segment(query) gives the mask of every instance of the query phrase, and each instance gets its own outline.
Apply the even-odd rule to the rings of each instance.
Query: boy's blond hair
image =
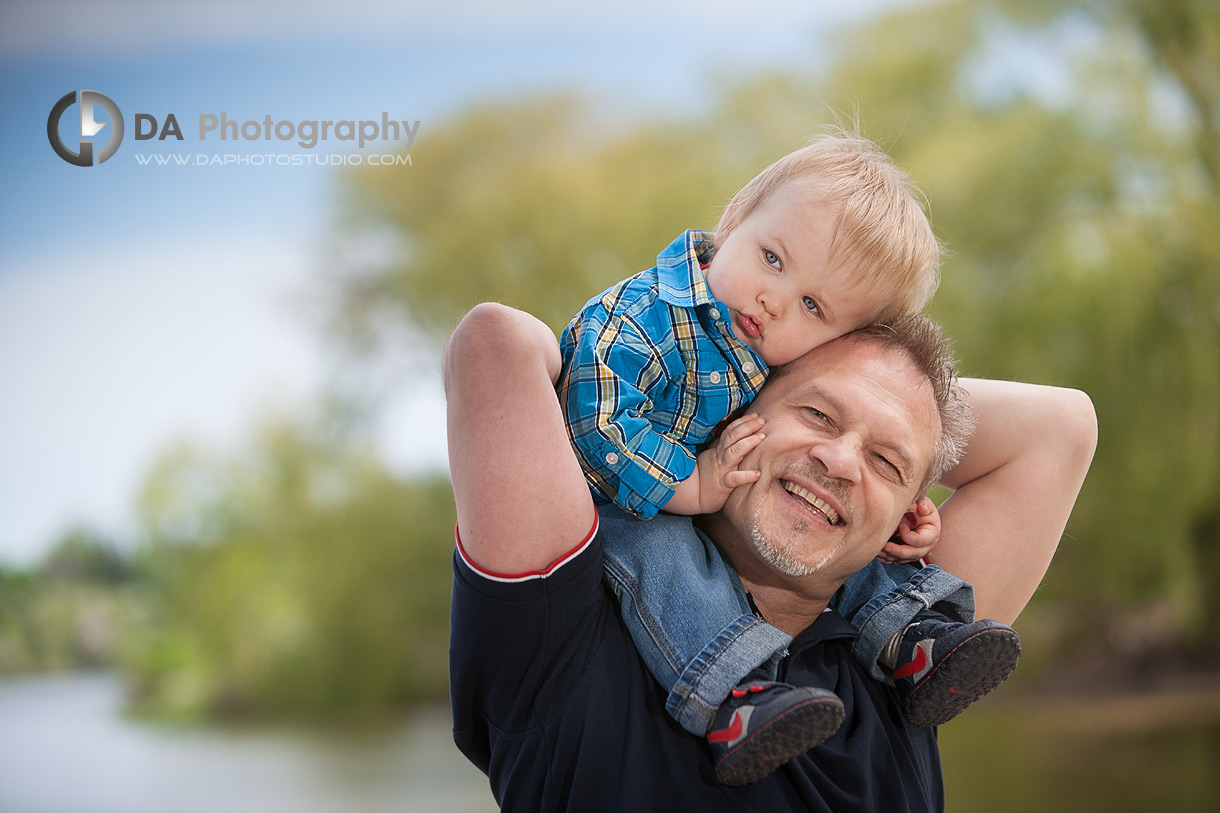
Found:
[[[939,283],[939,270],[942,247],[933,232],[919,193],[908,173],[897,167],[890,156],[868,139],[841,131],[815,137],[807,145],[779,159],[743,187],[728,204],[716,228],[717,243],[765,201],[795,181],[806,181],[819,198],[840,210],[831,247],[831,265],[857,264],[860,283],[877,286],[889,306],[875,316],[881,320],[921,311],[931,299]]]

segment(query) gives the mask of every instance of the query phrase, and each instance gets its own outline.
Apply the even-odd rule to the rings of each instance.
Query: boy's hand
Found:
[[[757,470],[742,470],[738,468],[743,458],[762,441],[765,435],[760,431],[766,421],[756,414],[750,414],[729,423],[714,444],[698,455],[696,469],[688,479],[678,484],[673,497],[664,509],[670,513],[691,515],[713,513],[723,507],[731,491],[739,486],[754,482],[762,475]]]
[[[699,499],[700,513],[712,513],[722,509],[731,491],[737,487],[757,481],[762,473],[755,470],[742,470],[738,468],[745,456],[757,446],[766,436],[761,430],[765,422],[759,415],[751,413],[732,422],[727,426],[713,445],[699,454],[697,460],[700,488]]]
[[[938,509],[929,498],[925,497],[916,503],[914,510],[905,513],[894,535],[884,547],[878,557],[881,562],[889,564],[914,562],[926,556],[939,540],[941,529],[941,519]]]

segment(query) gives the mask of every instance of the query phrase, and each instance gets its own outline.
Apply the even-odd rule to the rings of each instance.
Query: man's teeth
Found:
[[[787,481],[782,481],[783,487],[790,493],[803,499],[816,509],[824,513],[831,525],[838,525],[840,521],[839,515],[831,506],[798,484]]]

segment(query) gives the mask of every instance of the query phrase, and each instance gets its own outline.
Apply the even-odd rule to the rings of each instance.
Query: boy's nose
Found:
[[[759,303],[767,314],[773,319],[779,318],[782,315],[781,298],[773,293],[765,290],[760,292],[757,298]]]

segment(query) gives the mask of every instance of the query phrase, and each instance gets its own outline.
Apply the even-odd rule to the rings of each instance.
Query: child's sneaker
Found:
[[[714,757],[717,778],[722,784],[740,786],[758,781],[795,756],[823,742],[837,731],[844,718],[844,708],[841,700],[832,692],[814,687],[797,687],[775,682],[755,682],[739,686],[719,708],[707,735]]]
[[[1016,667],[1021,649],[1019,636],[1011,627],[992,620],[982,620],[966,624],[929,619],[910,625],[903,633],[893,674],[906,720],[916,726],[935,726],[945,723],[1004,681]]]

